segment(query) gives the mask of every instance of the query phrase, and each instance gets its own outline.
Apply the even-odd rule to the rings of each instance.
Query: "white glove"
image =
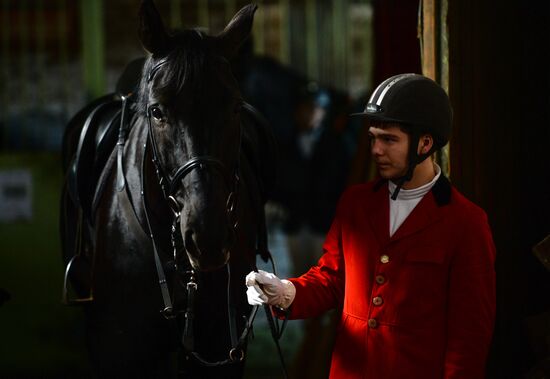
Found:
[[[260,270],[257,272],[252,271],[246,276],[247,296],[249,304],[254,305],[260,305],[265,303],[285,309],[290,306],[295,297],[296,290],[294,285],[289,280],[282,280],[273,274]]]

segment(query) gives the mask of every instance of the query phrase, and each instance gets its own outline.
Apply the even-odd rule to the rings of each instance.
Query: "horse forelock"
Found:
[[[162,102],[166,102],[176,97],[184,91],[195,94],[200,93],[204,88],[205,66],[209,52],[209,47],[207,42],[199,32],[194,30],[185,30],[179,32],[171,37],[173,48],[166,56],[162,57],[149,56],[145,63],[139,89],[139,111],[145,112],[150,101],[150,95]]]

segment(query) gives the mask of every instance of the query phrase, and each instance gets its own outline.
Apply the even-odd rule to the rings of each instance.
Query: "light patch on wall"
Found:
[[[0,171],[0,222],[27,221],[32,219],[32,175],[30,170],[18,169],[20,170],[4,170]]]

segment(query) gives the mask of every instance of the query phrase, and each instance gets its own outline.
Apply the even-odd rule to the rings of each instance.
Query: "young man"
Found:
[[[430,156],[447,143],[451,130],[451,107],[445,91],[430,79],[417,74],[403,74],[389,78],[376,88],[363,113],[355,115],[368,118],[372,154],[380,175],[379,180],[349,188],[340,199],[336,215],[323,247],[324,253],[317,265],[298,278],[282,280],[267,272],[251,272],[246,279],[249,304],[267,303],[288,310],[291,318],[306,318],[316,316],[331,308],[342,308],[342,315],[332,356],[330,378],[403,379],[475,379],[484,377],[486,359],[493,330],[495,309],[495,249],[485,213],[450,185]]]

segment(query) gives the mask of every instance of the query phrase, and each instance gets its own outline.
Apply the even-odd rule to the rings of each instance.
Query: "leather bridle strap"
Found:
[[[193,323],[194,319],[194,300],[197,287],[193,271],[191,274],[190,279],[187,285],[187,305],[185,313],[185,317],[184,332],[182,338],[182,345],[187,354],[202,365],[208,367],[216,367],[241,362],[244,358],[244,348],[253,325],[259,306],[253,306],[252,310],[247,319],[245,327],[241,335],[237,338],[237,331],[234,312],[230,312],[229,316],[231,343],[232,348],[230,349],[228,359],[213,362],[204,359],[201,355],[194,351]],[[230,275],[229,265],[227,265],[228,271],[228,275]],[[228,299],[230,299],[229,294],[228,288]]]
[[[201,168],[204,166],[211,166],[215,168],[221,172],[224,177],[225,181],[230,185],[231,181],[223,163],[219,160],[210,156],[198,156],[191,159],[178,169],[174,175],[169,181],[170,189],[169,195],[174,195],[178,188],[180,183],[193,169],[197,168]]]
[[[238,341],[236,320],[237,316],[235,308],[231,299],[232,298],[231,293],[232,288],[231,285],[231,268],[229,263],[226,264],[227,270],[227,297],[228,301],[227,304],[229,323],[229,329],[231,342],[231,346],[237,346]]]
[[[117,143],[117,170],[116,187],[117,191],[121,192],[125,187],[125,179],[123,165],[124,153],[125,145],[128,135],[130,127],[129,126],[130,123],[126,123],[126,113],[128,106],[128,98],[133,94],[129,93],[131,94],[120,95],[122,103],[121,108],[121,113],[119,131]]]
[[[165,318],[170,319],[175,317],[173,310],[173,306],[170,295],[163,266],[161,262],[149,217],[148,211],[147,200],[145,194],[145,184],[144,175],[145,171],[146,151],[147,144],[145,144],[142,162],[141,189],[141,194],[144,207],[144,212],[148,230],[149,236],[151,239],[154,254],[155,264],[158,276],[161,293],[163,300],[164,308],[161,312]]]

